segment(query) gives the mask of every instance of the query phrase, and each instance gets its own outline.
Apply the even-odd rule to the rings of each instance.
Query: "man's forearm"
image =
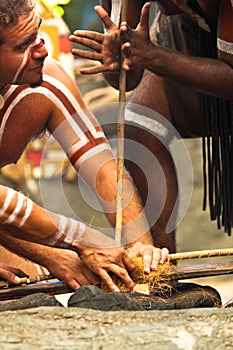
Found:
[[[34,243],[21,240],[11,236],[2,230],[0,230],[0,244],[2,245],[10,251],[14,252],[13,253],[30,260],[43,266],[47,266],[48,262],[48,260],[50,257],[52,248],[44,246]]]
[[[97,164],[94,159],[87,160],[80,169],[80,175],[87,180],[90,187],[97,195],[105,213],[112,226],[115,227],[116,221],[117,182],[117,163],[108,152],[102,155],[102,166],[98,166],[96,170],[93,164]],[[147,244],[152,244],[152,239],[149,231],[149,227],[143,211],[142,203],[132,180],[125,170],[124,175],[122,206],[123,207],[122,218],[122,232],[123,244],[130,245],[132,242],[147,238]]]
[[[95,230],[76,220],[60,215],[52,213],[34,203],[28,198],[20,193],[10,188],[4,186],[0,186],[0,201],[1,207],[0,212],[1,214],[0,219],[1,229],[6,233],[13,237],[28,241],[50,246],[63,247],[70,249],[80,249],[80,247],[88,246],[93,247],[113,247],[116,243],[100,232]]]
[[[206,94],[213,95],[225,99],[233,100],[233,68],[228,64],[220,60],[188,56],[183,54],[153,45],[152,44],[150,50],[147,51],[147,55],[144,60],[141,60],[143,67],[159,75],[170,79]]]

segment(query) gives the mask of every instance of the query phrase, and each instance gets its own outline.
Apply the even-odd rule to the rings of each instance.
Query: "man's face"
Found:
[[[7,27],[1,31],[1,36],[4,41],[2,45],[0,45],[0,83],[25,84],[37,85],[41,83],[42,79],[42,69],[44,60],[48,54],[43,42],[39,37],[38,32],[41,20],[37,13],[32,11],[28,14],[20,17],[16,25]]]

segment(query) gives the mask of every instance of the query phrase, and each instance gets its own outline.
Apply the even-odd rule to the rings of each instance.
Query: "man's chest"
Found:
[[[14,163],[18,160],[26,147],[29,141],[40,133],[44,126],[38,117],[39,113],[33,106],[35,105],[35,101],[31,97],[23,99],[17,98],[18,94],[14,98],[10,98],[11,96],[6,95],[6,99],[4,107],[0,111],[0,167],[1,167],[7,164]]]
[[[4,124],[4,118],[0,118],[1,123],[0,132],[0,168],[8,164],[16,163],[22,154],[28,143],[33,136],[29,131],[27,126],[24,129],[24,122],[19,120],[19,118],[14,118],[14,112],[7,120]]]

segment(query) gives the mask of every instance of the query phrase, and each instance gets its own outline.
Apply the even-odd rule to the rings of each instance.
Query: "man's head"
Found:
[[[13,25],[17,23],[19,17],[25,14],[27,14],[31,12],[34,7],[34,3],[30,0],[1,0],[0,5],[0,43],[1,41],[1,29],[5,28],[5,27]]]
[[[39,16],[34,10],[34,6],[31,0],[1,0],[0,3],[0,84],[4,84],[8,83],[15,84],[29,84],[36,85],[41,83],[42,79],[42,75],[43,61],[47,55],[47,51],[42,40],[40,38],[38,33],[41,20]]]

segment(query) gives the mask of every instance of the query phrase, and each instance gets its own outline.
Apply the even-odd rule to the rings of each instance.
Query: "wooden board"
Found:
[[[55,295],[58,294],[68,293],[72,292],[71,288],[62,282],[56,279],[49,281],[17,286],[15,287],[7,287],[5,282],[5,287],[0,288],[0,301],[14,299],[22,297],[28,295],[42,292]],[[228,262],[209,264],[202,264],[184,267],[174,268],[169,274],[165,274],[168,281],[173,279],[178,280],[194,278],[200,278],[212,276],[224,275],[229,274],[233,274],[233,261]]]

